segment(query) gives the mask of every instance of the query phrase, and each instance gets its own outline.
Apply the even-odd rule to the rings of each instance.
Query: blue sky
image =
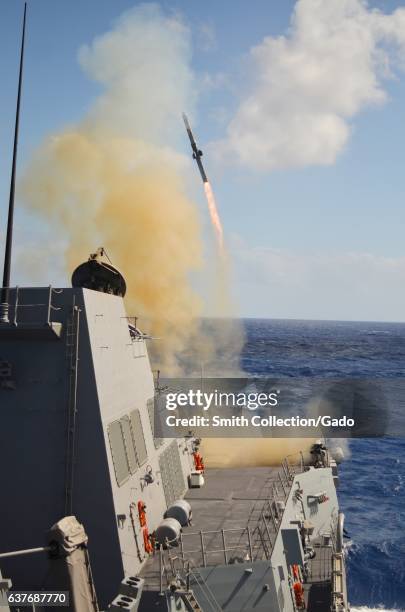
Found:
[[[348,92],[347,98],[335,104],[346,81],[327,97],[327,81],[315,82],[313,92],[302,90],[312,118],[326,111],[344,119],[335,138],[345,140],[343,144],[320,143],[318,152],[298,162],[282,134],[293,144],[304,136],[303,150],[312,139],[312,132],[282,125],[281,134],[273,136],[286,119],[292,97],[300,97],[300,85],[283,82],[289,50],[263,46],[264,37],[291,39],[291,18],[296,2],[242,1],[160,2],[163,13],[179,16],[190,31],[192,56],[189,65],[197,84],[193,124],[218,201],[233,266],[232,292],[240,313],[245,316],[381,320],[405,320],[405,203],[405,103],[405,22],[399,14],[394,18],[391,11],[405,8],[405,3],[396,1],[369,2],[365,15],[372,16],[372,8],[380,8],[380,21],[364,27],[375,39],[375,48],[384,51],[390,63],[390,74],[379,68],[371,69],[385,98],[377,101],[379,93],[365,82],[362,94]],[[77,61],[78,49],[109,30],[119,15],[138,4],[132,1],[88,0],[84,2],[37,0],[29,2],[25,73],[20,143],[19,170],[23,170],[35,149],[47,134],[79,121],[103,89],[87,77]],[[4,228],[8,191],[22,1],[5,0],[0,7],[0,71],[2,84],[0,102],[0,226]],[[16,259],[13,282],[28,282],[22,261],[26,241],[35,246],[36,235],[41,238],[41,221],[36,221],[19,206],[15,236]],[[268,140],[270,149],[263,152],[263,166],[260,161],[261,141],[243,110],[246,100],[256,100],[262,96],[263,140]],[[300,55],[306,52],[305,29],[315,26],[312,11],[317,2],[324,5],[327,0],[300,0],[303,15],[301,35],[297,37]],[[248,161],[242,159],[230,125],[235,125],[234,133],[253,143]],[[196,168],[191,189],[204,218],[205,204]],[[271,93],[267,96],[259,82],[264,73],[270,88],[293,93],[284,102]],[[188,155],[188,145],[182,131],[179,108],[179,131],[174,145],[177,152]],[[336,67],[336,81],[351,63],[340,65],[342,50],[338,46],[331,65]],[[54,265],[47,271],[53,283],[66,283],[61,266]],[[251,49],[261,46],[265,72],[252,60]],[[361,59],[352,78],[361,82],[367,67]],[[344,0],[350,12],[359,0]],[[353,54],[361,52],[361,42],[354,41]],[[325,15],[325,22],[332,27],[334,16]],[[38,276],[34,281],[48,284],[49,279]],[[273,160],[286,157],[281,168]],[[391,15],[389,25],[382,21],[384,15]],[[209,229],[205,218],[205,231],[209,245]],[[301,112],[299,99],[292,108]],[[383,26],[388,32],[381,38],[380,31]],[[278,74],[272,61],[280,63]],[[345,50],[353,42],[349,37]],[[272,122],[265,124],[272,113]]]

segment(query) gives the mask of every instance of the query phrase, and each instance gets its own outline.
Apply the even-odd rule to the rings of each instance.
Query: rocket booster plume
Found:
[[[192,132],[187,116],[183,112],[183,118],[193,153],[193,159],[195,159],[204,185],[204,189],[207,201],[211,221],[214,228],[221,254],[223,254],[224,243],[223,238],[223,230],[214,195],[203,166],[201,158],[203,154],[201,150],[198,147]]]
[[[221,222],[215,200],[213,192],[210,184],[208,180],[204,182],[204,188],[207,201],[211,221],[214,227],[218,242],[221,253],[223,253],[224,244],[223,235],[223,230]]]

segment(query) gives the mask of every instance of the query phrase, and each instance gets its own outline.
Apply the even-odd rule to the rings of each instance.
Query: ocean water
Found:
[[[340,487],[338,492],[341,508],[346,517],[345,526],[349,536],[347,543],[347,560],[349,597],[353,609],[361,611],[376,609],[405,610],[405,438],[392,438],[355,439],[348,442],[350,455],[340,467]],[[370,379],[400,379],[404,376],[405,362],[405,324],[269,320],[247,319],[243,321],[246,332],[246,342],[242,355],[242,367],[248,374],[257,375],[300,377],[358,377]]]

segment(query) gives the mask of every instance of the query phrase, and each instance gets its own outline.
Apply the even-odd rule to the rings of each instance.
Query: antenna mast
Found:
[[[7,229],[5,248],[3,277],[3,281],[1,293],[0,314],[0,323],[9,323],[8,313],[9,307],[10,276],[13,230],[16,169],[18,144],[19,124],[22,83],[25,36],[25,29],[27,4],[25,1],[24,10],[20,58],[19,77],[14,136],[12,167],[10,186]]]

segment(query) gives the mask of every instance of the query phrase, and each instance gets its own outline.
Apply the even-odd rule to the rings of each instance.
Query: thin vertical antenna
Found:
[[[25,36],[25,29],[27,4],[25,1],[24,8],[23,25],[22,32],[19,73],[18,92],[16,110],[13,152],[12,166],[9,201],[7,229],[4,260],[3,282],[1,295],[0,314],[0,322],[7,323],[9,322],[8,316],[9,300],[10,275],[12,247],[13,229],[15,190],[16,169],[18,144],[19,124],[22,83]]]

